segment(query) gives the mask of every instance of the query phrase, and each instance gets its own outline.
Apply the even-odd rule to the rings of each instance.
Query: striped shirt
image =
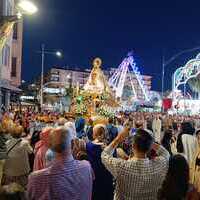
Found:
[[[157,153],[159,155],[153,160],[149,160],[148,158],[144,159],[131,159],[127,161],[117,158],[112,157],[113,151],[113,147],[109,146],[104,149],[102,156],[102,161],[106,167],[112,174],[116,179],[115,200],[156,200],[158,191],[161,186],[164,179],[167,173],[168,167],[169,152],[166,150],[161,145]]]
[[[49,168],[37,171],[33,173],[29,176],[28,190],[27,195],[29,200],[91,200],[92,188],[92,183],[93,179],[92,174],[92,170],[90,164],[86,161],[78,161],[73,159],[71,156],[70,158],[63,160],[56,159]]]

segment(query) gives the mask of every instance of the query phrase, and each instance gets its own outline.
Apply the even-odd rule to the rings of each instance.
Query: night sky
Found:
[[[46,71],[53,66],[73,66],[90,68],[92,59],[97,56],[103,59],[103,68],[112,67],[118,67],[122,60],[130,50],[134,50],[134,55],[141,73],[153,76],[153,90],[161,90],[162,54],[169,58],[180,51],[198,46],[200,46],[200,14],[199,16],[200,1],[176,0],[162,0],[158,1],[140,0],[52,0],[38,0],[39,12],[34,16],[25,17],[24,22],[23,61],[23,79],[27,81],[31,81],[39,75],[41,71],[41,55],[36,53],[40,48],[41,43],[45,43],[47,49],[62,49],[64,54],[63,58],[59,59],[52,55],[47,55],[45,62],[45,69]],[[188,53],[181,56],[166,67],[165,89],[171,88],[171,80],[172,72],[178,67],[182,66],[189,59],[195,57],[199,51]]]

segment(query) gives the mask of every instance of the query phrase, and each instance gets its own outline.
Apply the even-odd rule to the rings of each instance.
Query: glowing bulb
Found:
[[[57,51],[56,54],[56,56],[61,57],[62,57],[62,53],[59,51]]]
[[[22,16],[21,12],[18,12],[17,14],[17,18],[20,19],[22,18]]]
[[[31,15],[37,12],[38,10],[38,8],[33,4],[34,3],[28,0],[21,0],[18,4],[18,8],[23,12],[21,13],[26,13]]]

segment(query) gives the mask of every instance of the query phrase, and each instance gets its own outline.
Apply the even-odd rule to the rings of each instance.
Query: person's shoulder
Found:
[[[89,142],[86,142],[86,149],[87,151],[91,149],[91,147],[92,149],[94,145],[93,144],[91,141],[87,141]]]
[[[183,134],[182,137],[182,139],[194,141],[197,141],[197,138],[193,135],[187,134]]]
[[[44,169],[32,172],[29,176],[29,179],[33,179],[40,178],[44,176],[48,176],[49,172],[49,168],[46,168]]]
[[[21,138],[21,144],[25,145],[29,144],[29,141],[27,139],[23,138]]]
[[[28,147],[30,145],[29,141],[23,138],[22,137],[20,144],[21,147]]]
[[[85,160],[79,161],[81,160],[75,160],[76,164],[77,165],[84,168],[91,168],[91,166],[89,162]]]
[[[93,148],[91,149],[98,147],[99,145],[94,143],[90,141],[89,140],[86,144],[86,148],[88,151],[88,148]]]

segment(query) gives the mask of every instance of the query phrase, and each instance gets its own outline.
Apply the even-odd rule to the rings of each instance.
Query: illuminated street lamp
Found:
[[[50,50],[46,50],[45,47],[45,46],[43,43],[41,46],[41,51],[37,52],[40,53],[41,53],[42,58],[41,73],[41,88],[40,101],[41,111],[43,107],[43,95],[44,79],[44,68],[45,54],[49,54],[56,55],[58,57],[62,57],[62,55],[61,51]]]
[[[69,74],[65,77],[68,79],[72,78],[71,77],[71,75]]]
[[[59,51],[57,51],[56,54],[57,57],[62,57],[62,53]]]
[[[18,2],[16,7],[18,11],[22,14],[27,14],[31,15],[37,12],[38,10],[38,9],[34,3],[32,1],[28,0],[19,0],[19,2]]]
[[[15,15],[7,16],[0,16],[0,33],[1,37],[0,48],[0,52],[5,44],[5,43],[10,36],[11,33],[13,29],[13,25],[20,19],[21,19],[23,14],[34,14],[38,10],[36,6],[34,5],[32,1],[28,0],[17,0],[15,8]]]

